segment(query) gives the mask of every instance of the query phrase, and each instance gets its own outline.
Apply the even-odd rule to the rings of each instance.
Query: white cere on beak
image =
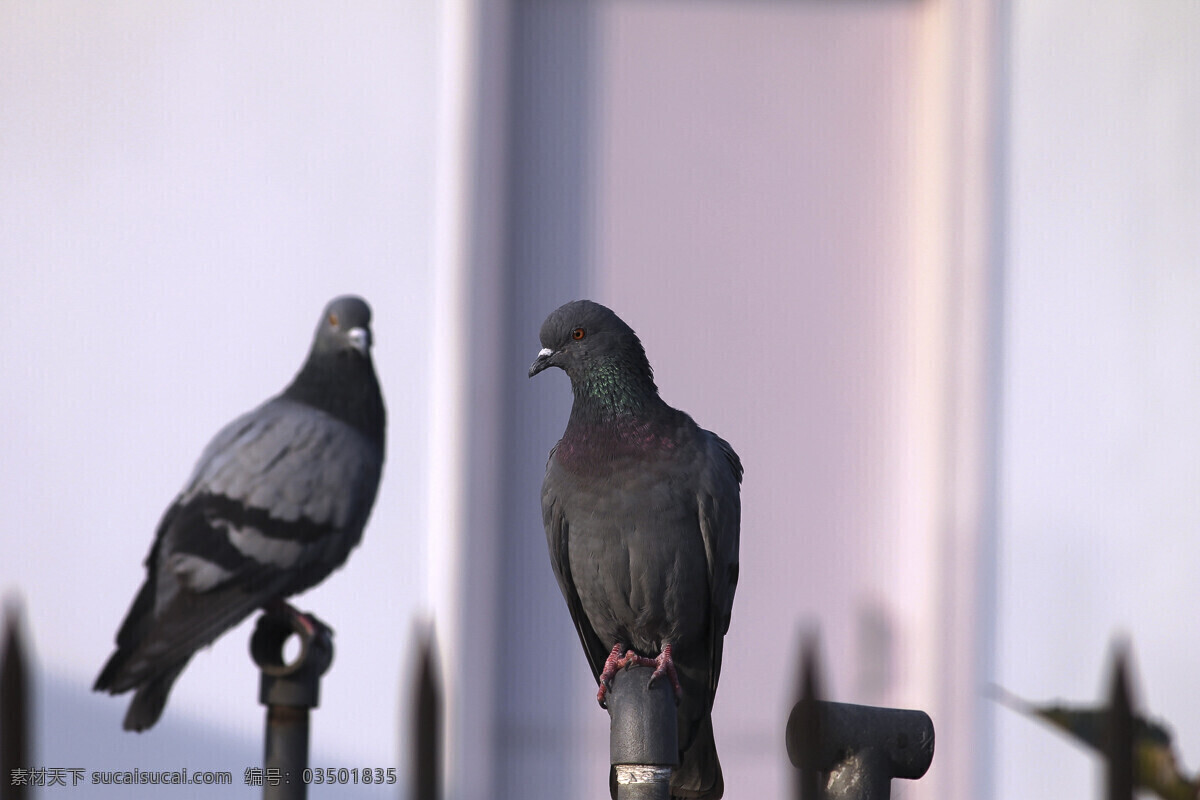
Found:
[[[361,327],[355,327],[347,332],[347,337],[353,347],[361,353],[366,354],[370,345],[370,339],[368,331]]]
[[[538,358],[547,357],[551,355],[553,351],[549,348],[542,348],[538,354]]]

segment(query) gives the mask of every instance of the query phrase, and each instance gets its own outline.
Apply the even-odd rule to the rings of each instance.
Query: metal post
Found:
[[[266,721],[263,794],[264,800],[305,800],[307,783],[304,774],[308,764],[309,710],[318,706],[320,677],[328,670],[333,658],[332,630],[313,616],[306,616],[316,629],[310,633],[294,616],[267,611],[258,620],[251,642],[251,654],[261,671],[260,686],[260,702],[267,707]],[[294,661],[286,663],[283,653],[283,644],[293,633],[300,638],[300,652]]]
[[[649,684],[653,670],[649,667],[637,666],[618,670],[606,698],[610,719],[610,791],[617,800],[669,800],[671,769],[678,764],[677,706],[672,686],[668,680],[660,679],[652,688]]]

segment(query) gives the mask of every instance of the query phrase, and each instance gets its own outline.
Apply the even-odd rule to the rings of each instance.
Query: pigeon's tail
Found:
[[[670,793],[672,798],[682,798],[706,800],[720,800],[724,790],[723,777],[714,741],[711,714],[706,714],[701,722],[691,745],[681,756],[681,765],[672,772]]]
[[[93,687],[93,691],[106,691],[112,694],[120,694],[131,689],[137,689],[123,723],[124,730],[140,732],[153,726],[161,716],[171,688],[187,663],[187,659],[147,676],[144,669],[138,673],[131,672],[129,665],[131,654],[127,651],[118,649],[108,661]]]
[[[156,676],[139,687],[135,693],[122,725],[125,730],[140,732],[153,726],[159,719],[164,709],[171,688],[186,664],[186,661]]]

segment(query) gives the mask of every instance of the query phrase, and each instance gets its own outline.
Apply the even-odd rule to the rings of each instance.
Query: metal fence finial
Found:
[[[24,640],[21,629],[21,607],[17,598],[13,596],[6,599],[4,611],[3,654],[0,658],[0,798],[18,800],[28,796],[28,788],[22,783],[14,784],[11,778],[13,769],[30,768],[29,682]]]
[[[1106,797],[1110,800],[1132,800],[1134,784],[1134,701],[1130,684],[1128,660],[1129,656],[1127,644],[1119,643],[1114,648],[1112,659],[1112,678],[1109,701],[1109,715],[1105,745],[1107,772],[1107,788]]]
[[[429,624],[419,627],[416,635],[418,660],[415,687],[415,703],[416,711],[412,731],[411,800],[440,800],[442,794],[441,787],[442,719],[443,710],[442,689],[438,664],[436,639],[433,627]]]
[[[818,751],[820,734],[817,707],[820,697],[822,680],[820,674],[818,645],[816,635],[810,632],[802,636],[800,663],[798,678],[798,701],[793,712],[795,737],[791,736],[793,723],[789,719],[788,753],[793,763],[799,768],[795,775],[795,795],[798,800],[818,800],[820,789],[820,773],[818,769],[816,755]]]

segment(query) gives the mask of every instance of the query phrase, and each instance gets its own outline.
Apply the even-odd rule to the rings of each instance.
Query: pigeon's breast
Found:
[[[684,454],[680,453],[680,430],[676,427],[659,422],[627,418],[595,425],[570,426],[555,449],[555,458],[566,471],[590,478],[602,478],[606,475],[620,472],[635,473],[648,469],[672,469],[672,467],[654,466],[678,462]]]
[[[663,643],[683,644],[706,636],[709,604],[706,554],[699,525],[699,514],[691,461],[679,450],[654,449],[648,458],[644,451],[615,452],[601,465],[589,464],[589,469],[574,471],[564,459],[561,445],[556,454],[564,492],[559,496],[568,524],[568,558],[582,608],[606,647],[620,640],[649,655],[656,655]]]

